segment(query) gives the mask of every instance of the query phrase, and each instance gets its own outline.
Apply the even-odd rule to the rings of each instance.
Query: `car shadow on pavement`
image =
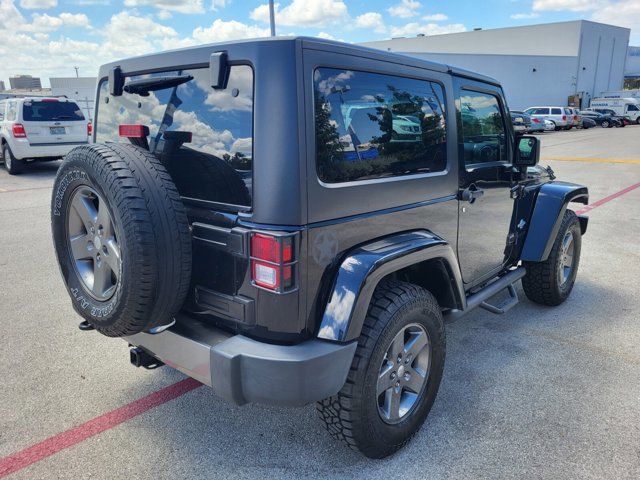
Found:
[[[371,461],[329,437],[316,417],[314,407],[280,408],[252,405],[236,407],[215,396],[208,388],[200,388],[135,421],[143,424],[145,433],[163,454],[154,457],[148,467],[165,472],[190,470],[194,478],[207,477],[215,473],[264,478],[352,478],[393,477],[403,470],[403,478],[450,477],[499,474],[512,459],[525,456],[526,466],[553,475],[553,464],[573,442],[583,442],[595,432],[593,413],[583,404],[592,402],[591,408],[611,399],[604,391],[594,392],[590,385],[604,385],[612,381],[610,368],[602,368],[609,361],[593,353],[602,347],[595,344],[601,324],[585,324],[581,312],[590,311],[589,318],[598,318],[597,311],[603,308],[600,298],[623,306],[624,300],[613,290],[605,290],[599,285],[582,279],[567,303],[555,308],[538,306],[528,301],[520,288],[522,302],[506,315],[496,317],[480,309],[447,326],[448,348],[445,372],[439,395],[424,426],[406,447],[387,460]],[[157,373],[166,377],[169,384],[177,376],[167,368]],[[148,451],[130,452],[131,458],[148,459]],[[609,328],[615,328],[615,312],[609,312]],[[139,428],[131,428],[131,435],[135,436]],[[130,399],[131,391],[122,394]]]

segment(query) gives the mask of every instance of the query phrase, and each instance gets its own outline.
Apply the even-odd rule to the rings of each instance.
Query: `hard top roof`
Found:
[[[125,73],[138,70],[137,65],[143,65],[148,66],[156,62],[162,63],[163,57],[178,55],[182,62],[190,54],[209,52],[213,49],[224,49],[234,45],[253,46],[275,42],[284,44],[296,42],[300,42],[303,48],[322,50],[327,50],[350,55],[361,56],[404,65],[444,72],[454,75],[461,76],[493,84],[500,85],[498,81],[490,77],[464,69],[411,56],[358,45],[313,37],[293,36],[285,37],[270,37],[232,41],[201,45],[139,56],[108,63],[100,67],[100,78],[106,77],[109,70],[116,66],[121,66]]]

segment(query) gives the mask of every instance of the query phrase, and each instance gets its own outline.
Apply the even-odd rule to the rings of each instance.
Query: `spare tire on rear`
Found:
[[[191,276],[191,242],[186,212],[174,183],[161,162],[146,149],[126,144],[96,144],[77,147],[67,155],[57,174],[53,189],[51,219],[54,244],[58,262],[75,310],[101,333],[113,337],[130,335],[144,331],[156,331],[172,323],[187,294]]]

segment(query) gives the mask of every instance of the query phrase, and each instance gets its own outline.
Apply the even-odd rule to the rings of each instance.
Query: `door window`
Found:
[[[635,105],[628,105],[628,111],[639,111],[638,107]]]
[[[317,172],[321,181],[328,183],[339,183],[443,171],[446,167],[446,136],[443,89],[439,84],[429,81],[341,69],[318,68],[314,75],[315,116]]]
[[[459,101],[459,110],[464,161],[465,165],[470,165],[495,162],[507,162],[505,146],[505,125],[498,98],[494,95],[485,93],[465,90],[461,94]]]
[[[554,115],[561,115],[562,113],[562,109],[558,108],[552,108],[551,110],[551,114]]]
[[[11,102],[8,102],[7,116],[7,120],[10,121],[14,121],[16,120],[16,116],[17,110],[15,101]]]

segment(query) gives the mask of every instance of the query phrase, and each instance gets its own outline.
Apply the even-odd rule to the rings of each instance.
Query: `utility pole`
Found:
[[[79,78],[79,67],[75,66],[73,67],[75,70],[76,74],[76,78]]]
[[[274,0],[269,0],[270,23],[271,34],[272,38],[276,36],[275,21]]]

